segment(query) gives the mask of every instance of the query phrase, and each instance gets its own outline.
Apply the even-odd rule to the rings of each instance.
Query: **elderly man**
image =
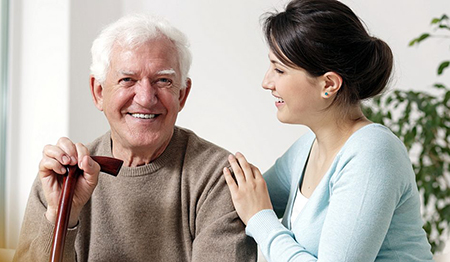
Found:
[[[64,261],[252,261],[256,261],[256,244],[244,234],[244,226],[234,210],[229,193],[222,175],[222,170],[227,164],[228,152],[198,137],[191,131],[175,126],[177,116],[184,106],[191,87],[191,81],[187,76],[191,61],[190,53],[184,35],[164,21],[144,16],[128,16],[105,28],[93,44],[90,86],[94,102],[99,110],[103,111],[110,125],[110,131],[86,146],[74,143],[67,138],[61,138],[56,145],[45,146],[39,168],[39,175],[34,184],[27,207],[15,261],[48,261],[60,191],[60,180],[65,171],[64,166],[77,164],[84,173],[78,179],[76,186],[64,252]],[[118,176],[114,177],[99,172],[100,167],[89,155],[111,156],[123,160],[124,164]]]

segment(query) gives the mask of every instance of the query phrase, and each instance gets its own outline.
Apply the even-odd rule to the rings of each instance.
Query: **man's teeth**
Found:
[[[152,119],[156,117],[158,115],[152,114],[140,114],[134,113],[136,114],[131,114],[132,116],[136,118],[147,119]]]

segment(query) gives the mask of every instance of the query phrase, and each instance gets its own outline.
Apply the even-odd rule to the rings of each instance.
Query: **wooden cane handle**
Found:
[[[76,166],[66,166],[67,171],[63,181],[62,189],[59,202],[57,217],[54,230],[52,248],[50,258],[50,262],[58,262],[62,261],[65,241],[68,225],[73,197],[78,176],[84,172]],[[91,156],[91,158],[99,164],[102,172],[104,172],[114,176],[117,176],[124,161],[115,158],[100,156]]]
[[[92,159],[100,165],[101,171],[110,174],[110,175],[117,176],[123,163],[123,161],[115,158],[103,156],[91,156]]]

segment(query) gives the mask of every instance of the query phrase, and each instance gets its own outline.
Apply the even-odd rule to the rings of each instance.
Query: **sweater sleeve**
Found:
[[[338,261],[347,262],[374,261],[384,241],[394,213],[397,207],[402,205],[409,196],[413,174],[410,161],[400,141],[389,139],[381,141],[373,138],[351,144],[343,149],[330,169],[328,178],[324,177],[325,181],[321,181],[323,188],[316,187],[316,191],[326,192],[323,196],[330,199],[324,201],[312,211],[304,209],[304,212],[317,212],[321,210],[327,211],[320,232],[318,247],[318,254],[314,255],[301,244],[308,244],[296,241],[297,237],[277,220],[275,214],[269,210],[263,210],[250,219],[246,229],[247,234],[254,237],[268,261],[294,261],[303,262],[318,261],[325,262]],[[360,146],[362,142],[365,146],[362,150]],[[312,197],[320,192],[314,192]]]
[[[295,237],[293,233],[282,225],[277,218],[276,214],[273,210],[267,209],[268,210],[263,210],[254,215],[248,222],[246,229],[246,233],[255,239],[259,245],[263,254],[268,261],[296,261],[309,262],[316,261],[316,259],[313,255],[308,253],[305,248],[304,248],[295,241]]]
[[[209,189],[205,198],[201,202],[195,220],[196,227],[192,253],[192,261],[201,262],[207,262],[219,260],[222,261],[256,261],[257,255],[257,249],[255,241],[245,234],[245,227],[234,209],[229,191],[222,175],[220,175],[214,185]]]
[[[47,220],[45,216],[46,209],[46,201],[44,196],[39,178],[37,177],[34,182],[30,193],[20,234],[18,246],[13,261],[16,262],[29,261],[44,262],[48,262],[50,257],[54,229],[54,225]],[[74,245],[78,229],[76,228],[68,230],[65,241],[64,254],[64,261],[75,261],[75,249]]]

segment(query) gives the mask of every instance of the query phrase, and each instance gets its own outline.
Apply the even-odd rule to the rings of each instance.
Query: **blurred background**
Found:
[[[282,9],[288,1],[282,0],[230,0],[226,1],[188,0],[76,0],[1,0],[2,49],[1,70],[0,133],[0,248],[15,249],[30,188],[35,178],[43,147],[47,144],[53,144],[62,136],[66,136],[77,142],[88,143],[108,130],[108,124],[103,114],[94,107],[90,94],[89,83],[90,47],[93,40],[103,27],[128,13],[148,13],[163,16],[187,35],[190,40],[193,60],[190,76],[193,82],[193,87],[185,108],[179,115],[177,125],[191,129],[201,136],[233,152],[239,151],[263,171],[267,170],[282,153],[300,136],[306,131],[305,127],[281,124],[276,118],[276,110],[272,96],[261,88],[262,79],[269,64],[267,57],[268,51],[261,32],[260,18],[263,13]],[[446,0],[368,0],[364,1],[344,0],[366,24],[371,34],[384,40],[392,47],[395,59],[395,73],[394,80],[389,88],[427,91],[435,81],[450,83],[450,74],[436,77],[436,66],[445,58],[449,57],[449,42],[441,41],[425,42],[419,47],[408,47],[409,41],[422,33],[430,30],[429,24],[432,18],[450,14],[450,2]]]

